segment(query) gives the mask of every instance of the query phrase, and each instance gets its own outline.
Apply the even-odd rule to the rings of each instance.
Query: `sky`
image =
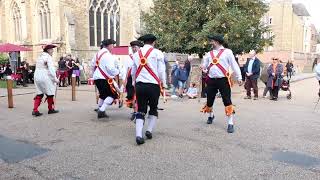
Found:
[[[316,27],[319,31],[320,29],[320,0],[293,0],[293,3],[301,3],[305,5],[308,11],[312,18],[312,20],[311,18],[313,25],[314,23]]]

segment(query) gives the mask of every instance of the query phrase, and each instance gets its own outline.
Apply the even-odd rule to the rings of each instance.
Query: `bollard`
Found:
[[[12,92],[13,86],[13,81],[11,77],[12,76],[7,76],[7,87],[8,103],[8,108],[13,108],[13,90]]]
[[[76,92],[75,88],[76,84],[76,75],[74,74],[72,74],[72,84],[71,82],[72,86],[72,101],[76,101]]]

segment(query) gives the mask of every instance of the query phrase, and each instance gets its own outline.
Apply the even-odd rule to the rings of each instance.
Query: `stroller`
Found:
[[[291,99],[292,97],[291,91],[290,88],[290,79],[283,79],[283,81],[281,85],[280,89],[284,91],[288,91],[289,93],[287,95],[287,99]]]

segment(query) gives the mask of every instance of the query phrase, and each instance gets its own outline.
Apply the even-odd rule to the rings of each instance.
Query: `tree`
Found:
[[[9,58],[8,55],[2,54],[0,52],[0,64],[7,64],[9,62]]]
[[[152,33],[159,37],[158,44],[160,49],[169,52],[175,52],[191,54],[195,53],[201,56],[211,48],[207,45],[207,35],[218,34],[224,35],[228,46],[231,49],[236,53],[247,52],[255,48],[258,52],[263,50],[263,46],[272,45],[272,37],[268,38],[263,37],[271,30],[260,21],[268,10],[268,5],[261,0],[179,0],[154,0],[154,6],[149,13],[144,13],[142,17],[145,32]]]

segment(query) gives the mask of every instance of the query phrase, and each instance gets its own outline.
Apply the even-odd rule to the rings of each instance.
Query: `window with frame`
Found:
[[[48,0],[40,0],[39,3],[38,10],[39,20],[40,28],[39,26],[40,38],[43,39],[47,39],[51,38],[51,15],[48,3]]]
[[[22,34],[21,21],[21,17],[20,8],[19,8],[17,3],[15,1],[12,7],[12,12],[13,24],[14,30],[15,36],[14,34],[15,40],[16,41],[21,41],[22,39]]]
[[[121,44],[120,43],[120,8],[117,0],[90,0],[89,11],[89,38],[90,46],[100,46],[101,41],[104,39],[113,39],[115,40],[117,45]]]

